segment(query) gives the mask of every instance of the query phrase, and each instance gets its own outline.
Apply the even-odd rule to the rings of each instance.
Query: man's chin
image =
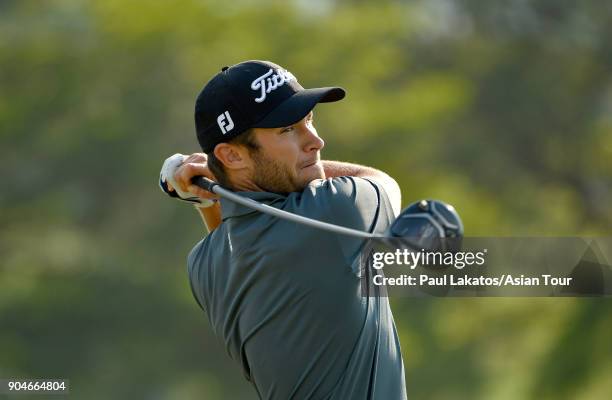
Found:
[[[304,187],[314,180],[321,179],[326,179],[325,174],[322,166],[318,163],[301,170],[303,171],[303,177],[302,181],[304,182],[303,187]]]

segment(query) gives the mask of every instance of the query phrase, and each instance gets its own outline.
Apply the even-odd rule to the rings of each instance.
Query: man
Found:
[[[314,127],[313,109],[317,103],[342,100],[346,92],[340,88],[303,89],[292,74],[275,64],[261,61],[247,61],[222,70],[209,81],[197,98],[195,113],[197,137],[204,152],[180,159],[167,174],[182,197],[198,196],[206,207],[199,207],[210,233],[194,247],[188,258],[189,277],[194,297],[205,312],[215,334],[222,340],[230,357],[239,363],[245,376],[262,399],[406,399],[403,364],[398,337],[387,298],[373,293],[364,297],[360,284],[360,252],[364,240],[315,229],[272,217],[222,199],[215,202],[216,196],[190,183],[194,176],[203,175],[244,196],[280,209],[315,219],[381,234],[385,232],[399,211],[401,200],[399,186],[387,174],[372,168],[341,162],[320,160],[320,151],[325,144]]]

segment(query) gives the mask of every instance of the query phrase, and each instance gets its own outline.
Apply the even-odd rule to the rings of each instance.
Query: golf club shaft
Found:
[[[305,217],[272,207],[268,205],[260,203],[248,198],[239,195],[202,176],[193,177],[193,182],[198,186],[221,197],[242,205],[267,214],[293,222],[332,232],[365,239],[380,238],[381,236],[358,230],[316,220]]]

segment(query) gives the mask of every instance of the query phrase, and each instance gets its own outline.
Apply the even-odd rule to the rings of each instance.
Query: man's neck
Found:
[[[234,191],[249,191],[253,192],[266,191],[257,185],[251,180],[247,178],[237,177],[231,180],[231,189]]]

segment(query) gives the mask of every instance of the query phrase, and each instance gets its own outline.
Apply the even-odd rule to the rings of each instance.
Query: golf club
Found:
[[[319,229],[350,236],[367,239],[398,238],[415,238],[411,245],[423,248],[446,248],[443,238],[461,239],[463,235],[463,225],[458,214],[452,206],[437,200],[421,200],[414,203],[403,210],[392,224],[386,235],[378,235],[305,217],[272,207],[241,196],[202,176],[192,178],[193,183],[202,188],[221,197],[250,208],[283,219]]]

